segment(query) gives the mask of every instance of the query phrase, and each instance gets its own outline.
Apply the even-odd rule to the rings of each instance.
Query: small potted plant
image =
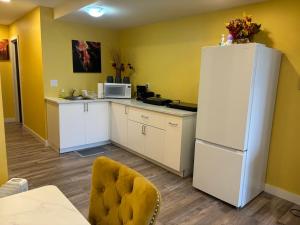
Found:
[[[252,22],[252,17],[250,16],[245,15],[243,18],[239,18],[231,20],[230,22],[226,24],[226,28],[228,29],[230,34],[233,38],[233,42],[236,43],[248,43],[253,41],[253,39],[254,35],[261,31],[261,24],[259,24]]]

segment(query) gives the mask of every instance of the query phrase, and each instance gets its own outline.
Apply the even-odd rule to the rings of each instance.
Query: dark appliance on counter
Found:
[[[160,95],[156,95],[156,97],[150,97],[143,100],[144,103],[155,105],[161,106],[165,106],[170,103],[172,102],[172,100],[163,98],[160,97]]]
[[[177,102],[173,101],[175,102],[172,102],[168,104],[167,103],[167,107],[171,108],[184,110],[188,111],[197,112],[197,104],[186,103],[178,101]]]
[[[137,85],[137,97],[136,99],[140,101],[144,101],[143,100],[148,98],[150,97],[154,97],[155,93],[154,95],[154,92],[152,92],[148,91],[148,89],[147,85]]]

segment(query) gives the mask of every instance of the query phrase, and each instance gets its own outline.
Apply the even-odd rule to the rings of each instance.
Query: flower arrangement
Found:
[[[121,60],[121,52],[118,50],[112,50],[111,54],[112,56],[112,66],[116,71],[116,76],[121,76],[121,74],[125,69],[125,67]]]
[[[124,73],[124,76],[127,77],[127,82],[129,81],[129,77],[135,72],[135,70],[132,64],[130,63],[125,64],[123,63],[122,62],[121,52],[119,50],[115,50],[111,52],[112,58],[112,66],[116,71],[116,78],[119,82],[120,81],[122,73]]]
[[[261,31],[261,24],[259,24],[252,22],[252,17],[248,15],[244,15],[244,17],[231,20],[230,22],[226,24],[226,27],[229,31],[233,38],[233,41],[239,43],[245,42],[249,42],[253,40],[254,35]]]
[[[131,63],[128,63],[127,66],[128,67],[124,70],[128,72],[126,72],[127,76],[131,77],[130,76],[135,72],[135,70]]]

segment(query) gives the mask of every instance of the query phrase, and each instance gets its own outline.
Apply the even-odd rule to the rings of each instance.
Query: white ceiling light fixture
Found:
[[[91,16],[97,18],[98,18],[104,15],[104,8],[97,4],[94,4],[87,6],[82,9]]]
[[[10,0],[0,0],[2,2],[8,3],[12,1]]]
[[[100,17],[104,15],[104,12],[102,8],[96,7],[98,8],[91,8],[88,10],[88,14],[93,17]]]

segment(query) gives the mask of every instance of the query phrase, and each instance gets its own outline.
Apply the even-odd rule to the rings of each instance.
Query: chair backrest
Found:
[[[153,184],[140,174],[126,166],[105,157],[99,157],[94,161],[92,176],[92,184],[90,200],[89,221],[92,225],[150,225],[154,224],[157,215],[159,211],[160,203],[160,194]]]

